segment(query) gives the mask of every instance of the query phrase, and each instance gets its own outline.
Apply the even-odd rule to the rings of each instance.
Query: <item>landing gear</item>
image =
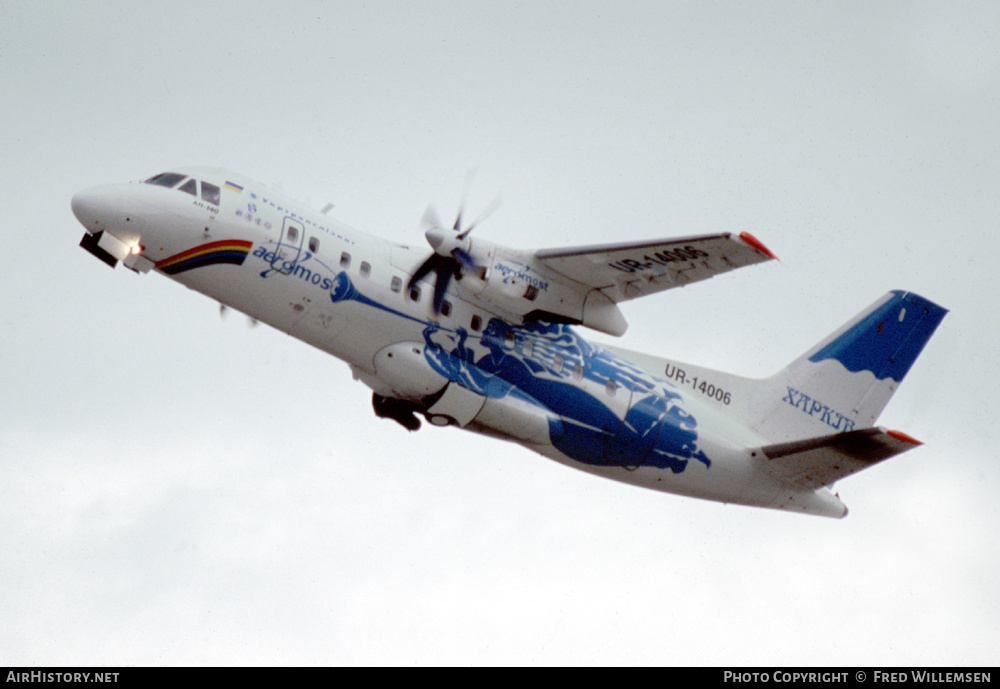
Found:
[[[80,246],[112,268],[115,268],[120,260],[118,256],[111,254],[105,247],[100,244],[104,234],[103,230],[94,234],[85,233],[79,245]]]
[[[415,403],[405,400],[385,397],[373,392],[372,404],[376,415],[381,418],[388,418],[393,419],[409,431],[416,431],[421,427],[421,423],[414,413],[422,408]]]

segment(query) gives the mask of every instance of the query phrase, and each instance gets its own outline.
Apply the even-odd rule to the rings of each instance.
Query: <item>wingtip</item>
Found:
[[[741,232],[739,236],[741,240],[748,244],[755,249],[771,258],[780,262],[780,259],[759,240],[748,232]]]
[[[919,446],[923,444],[922,442],[904,433],[899,431],[886,429],[886,434],[891,437],[906,443]]]

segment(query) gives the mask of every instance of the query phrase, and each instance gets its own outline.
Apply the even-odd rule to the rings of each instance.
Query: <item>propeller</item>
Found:
[[[461,203],[455,221],[450,229],[445,228],[433,206],[429,206],[421,221],[421,226],[425,231],[425,237],[434,252],[417,268],[407,285],[408,290],[433,271],[436,275],[434,285],[433,307],[435,314],[440,314],[446,292],[452,278],[462,279],[463,270],[472,273],[478,273],[481,280],[485,275],[485,267],[478,265],[471,253],[471,242],[469,236],[473,229],[499,208],[501,201],[499,194],[472,223],[463,227],[462,221],[469,190],[474,174],[471,170],[467,175]]]
[[[224,304],[220,303],[219,306],[220,317],[223,321],[228,317],[229,311],[232,309]],[[250,316],[246,316],[247,320],[248,327],[254,328],[258,325],[258,321],[254,318]]]

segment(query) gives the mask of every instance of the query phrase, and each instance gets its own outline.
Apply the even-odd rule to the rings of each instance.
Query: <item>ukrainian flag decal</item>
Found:
[[[154,267],[169,275],[175,275],[193,269],[216,264],[227,264],[242,265],[254,242],[242,240],[223,240],[202,245],[171,256],[156,263]]]

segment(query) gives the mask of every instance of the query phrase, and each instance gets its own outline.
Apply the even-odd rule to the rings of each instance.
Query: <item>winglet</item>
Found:
[[[739,236],[741,240],[748,244],[755,249],[766,255],[772,259],[781,261],[780,259],[759,240],[748,232],[741,232]]]

